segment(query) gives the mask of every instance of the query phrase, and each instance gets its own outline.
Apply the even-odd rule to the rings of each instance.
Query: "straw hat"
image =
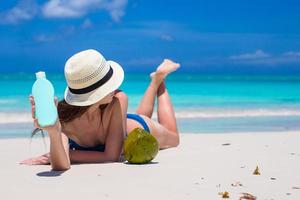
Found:
[[[71,105],[80,106],[86,106],[91,105],[97,102],[103,98],[110,93],[119,88],[123,81],[124,77],[124,72],[121,66],[117,63],[113,61],[106,61],[104,57],[97,51],[92,49],[89,49],[78,53],[69,58],[66,63],[64,72],[68,87],[66,88],[64,96],[66,102]]]

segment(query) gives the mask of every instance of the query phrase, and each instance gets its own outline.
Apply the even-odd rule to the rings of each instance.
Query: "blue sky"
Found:
[[[39,0],[6,0],[1,2],[0,9],[0,71],[5,72],[17,71],[32,72],[39,70],[63,72],[64,64],[68,57],[81,50],[92,48],[99,50],[106,58],[119,62],[126,71],[142,71],[151,72],[165,58],[170,58],[182,64],[181,71],[196,72],[207,74],[283,74],[300,75],[300,1],[259,0],[197,1],[187,0],[183,1],[159,0],[144,1],[134,0],[51,0],[47,1]]]

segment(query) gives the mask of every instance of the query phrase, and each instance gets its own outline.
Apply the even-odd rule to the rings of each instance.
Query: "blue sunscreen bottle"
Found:
[[[34,98],[35,104],[35,116],[38,120],[39,125],[42,127],[53,125],[54,125],[57,119],[58,115],[54,100],[54,90],[53,86],[50,81],[46,79],[46,73],[41,71],[36,73],[36,79],[37,79],[34,83],[32,87],[32,94]]]

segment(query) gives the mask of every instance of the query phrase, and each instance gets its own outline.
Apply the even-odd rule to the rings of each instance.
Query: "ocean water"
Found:
[[[179,129],[181,133],[218,133],[241,132],[280,131],[293,130],[300,130],[300,77],[284,76],[211,76],[196,74],[174,73],[167,78],[166,83],[176,114]],[[28,97],[31,92],[31,87],[35,80],[35,73],[2,74],[0,76],[0,85],[1,89],[0,98],[0,138],[19,137],[29,137],[31,129],[33,128]],[[148,74],[138,73],[127,73],[121,88],[129,96],[129,112],[134,112],[140,101],[149,83],[150,79]],[[63,74],[48,73],[47,78],[54,84],[57,98],[62,99],[66,84]],[[152,117],[157,120],[156,113]]]

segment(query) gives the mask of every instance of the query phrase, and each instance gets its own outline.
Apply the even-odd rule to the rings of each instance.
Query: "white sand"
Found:
[[[78,199],[83,200],[92,199],[137,199],[141,200],[150,199],[174,199],[183,200],[187,199],[208,200],[222,199],[218,193],[228,191],[231,199],[239,199],[240,192],[248,192],[263,200],[271,200],[300,199],[300,189],[293,189],[293,187],[300,187],[300,132],[288,132],[284,133],[263,133],[219,134],[182,134],[180,147],[166,150],[160,151],[153,164],[143,165],[130,165],[122,163],[73,165],[71,169],[61,174],[50,171],[50,166],[29,166],[19,165],[18,162],[31,156],[27,139],[10,139],[0,140],[0,157],[1,161],[0,182],[1,199],[5,200],[16,199]],[[252,174],[257,164],[261,173],[260,177]],[[243,185],[235,187],[230,185],[238,181]],[[229,142],[231,145],[221,145]]]

